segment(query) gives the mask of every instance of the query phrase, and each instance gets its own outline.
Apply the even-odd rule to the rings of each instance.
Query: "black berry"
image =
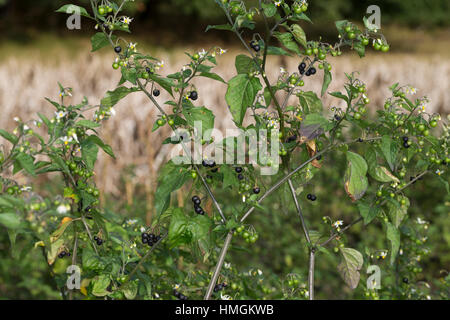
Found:
[[[154,89],[153,91],[153,95],[156,97],[160,95],[160,90],[158,89]]]
[[[245,177],[241,174],[240,173],[237,177],[239,180],[243,180],[244,178]]]
[[[201,201],[199,197],[197,196],[193,196],[192,198],[192,202],[196,205],[200,205]]]
[[[114,49],[116,53],[120,53],[122,50],[123,49],[119,46],[116,46]]]
[[[241,173],[242,171],[242,167],[236,167],[235,169],[236,173]]]
[[[308,194],[307,197],[308,200],[314,201],[318,198],[313,194]]]
[[[301,69],[305,69],[306,67],[306,63],[302,62],[302,64],[301,62],[298,68]]]
[[[403,277],[403,281],[406,285],[407,284],[409,283],[409,279],[405,277],[404,279]]]
[[[357,142],[358,141],[359,142],[363,142],[363,139],[362,138],[358,138]]]
[[[408,142],[406,140],[403,144],[404,148],[409,148],[410,146]]]
[[[147,73],[152,74],[153,73],[151,69],[149,67],[145,67],[147,68],[145,69]]]
[[[406,142],[410,139],[406,136],[403,136],[402,138],[404,142]]]
[[[314,75],[316,73],[316,69],[313,67],[309,69],[311,73],[311,75]]]
[[[260,50],[260,46],[258,45],[256,45],[252,48],[257,52],[261,51]]]
[[[198,93],[195,91],[191,91],[193,92],[190,92],[189,98],[192,100],[197,100],[198,96]]]
[[[255,187],[254,186],[253,191],[255,194],[259,194],[260,192],[260,188],[259,187]]]

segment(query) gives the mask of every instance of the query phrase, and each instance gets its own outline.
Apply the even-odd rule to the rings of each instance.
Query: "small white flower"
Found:
[[[60,214],[65,214],[70,211],[70,206],[68,205],[62,204],[57,207],[57,212]]]
[[[413,87],[409,87],[406,89],[407,93],[415,95],[413,94],[416,94],[417,90],[417,89]]]
[[[225,261],[224,265],[225,269],[230,269],[231,267],[231,263],[226,263]]]
[[[24,125],[23,128],[24,131],[26,131],[30,129],[28,125]]]
[[[380,253],[380,257],[383,259],[385,259],[387,255],[387,252],[383,251]]]
[[[263,272],[259,269],[257,269],[257,272],[259,276],[262,276]]]
[[[125,222],[129,225],[130,225],[130,226],[135,224],[138,220],[136,219],[129,219]]]
[[[198,52],[198,53],[200,57],[201,58],[205,57],[207,53],[203,48],[202,51]]]
[[[156,70],[158,70],[164,67],[164,62],[163,59],[160,63],[159,61],[155,67]]]
[[[423,105],[420,105],[419,108],[419,112],[425,112],[426,111],[426,107],[423,103]]]
[[[32,190],[32,187],[28,186],[23,186],[20,190],[24,192],[28,192]]]
[[[134,43],[130,42],[129,47],[131,50],[135,50],[136,49],[137,43]]]
[[[158,293],[154,293],[154,297],[157,299],[161,298],[160,297]]]
[[[435,173],[440,176],[441,175],[445,172],[440,170],[438,168]]]
[[[221,292],[221,300],[232,300],[232,298],[228,295],[223,295]]]
[[[419,217],[418,217],[416,221],[418,224],[422,225],[427,223],[427,221],[423,220]]]
[[[18,117],[14,117],[13,120],[17,122],[20,122],[20,118]]]
[[[340,220],[336,221],[334,224],[333,222],[333,227],[338,228],[343,225],[343,220]]]
[[[128,25],[133,21],[133,18],[132,18],[125,16],[123,17],[122,18],[122,22]]]
[[[280,72],[281,74],[285,74],[287,72],[285,68],[281,67],[280,68]]]
[[[178,285],[177,283],[174,287],[174,290],[178,290],[180,287],[179,283]]]
[[[219,55],[222,55],[226,53],[228,51],[225,49],[219,48]]]
[[[55,114],[56,120],[59,120],[67,115],[67,112],[60,111],[56,111]]]
[[[61,142],[62,141],[64,145],[67,145],[74,140],[72,139],[74,138],[65,136],[61,138]]]
[[[305,294],[304,292],[305,297],[309,297],[309,291],[305,291]]]
[[[140,229],[140,233],[141,231],[142,233],[146,231],[146,228],[145,227],[141,227]]]
[[[131,250],[132,249],[136,247],[136,243],[132,243],[130,246]]]
[[[277,0],[279,1],[274,1],[274,3],[276,6],[280,6],[282,2],[282,0]]]

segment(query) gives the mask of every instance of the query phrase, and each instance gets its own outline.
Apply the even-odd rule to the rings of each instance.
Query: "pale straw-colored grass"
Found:
[[[115,88],[121,74],[111,68],[112,54],[82,53],[68,60],[63,57],[25,59],[21,57],[10,56],[0,62],[0,127],[11,130],[15,124],[12,117],[17,116],[24,120],[35,119],[36,112],[41,112],[49,116],[53,114],[53,107],[45,101],[44,97],[56,99],[58,94],[57,81],[74,89],[74,95],[70,102],[79,103],[85,94],[91,104],[98,104],[105,91]],[[168,144],[161,147],[161,143],[170,133],[167,127],[152,133],[151,130],[157,113],[143,93],[134,93],[119,103],[116,108],[117,114],[105,124],[101,131],[101,135],[106,142],[112,146],[117,156],[117,160],[111,160],[101,153],[96,171],[96,179],[99,186],[104,191],[119,195],[120,178],[124,168],[132,164],[136,166],[134,177],[126,179],[126,191],[129,199],[132,190],[138,183],[144,185],[149,195],[154,187],[156,177],[161,164],[166,161],[170,148]],[[427,95],[431,100],[428,106],[428,111],[448,113],[450,109],[450,61],[448,56],[434,56],[406,54],[372,54],[361,60],[352,53],[341,57],[332,59],[334,79],[328,91],[342,90],[345,79],[344,72],[359,71],[361,80],[367,84],[372,109],[381,106],[389,93],[388,87],[397,81],[403,84],[410,84],[418,89],[417,95]],[[226,85],[206,78],[198,78],[194,82],[200,94],[196,105],[204,105],[212,109],[216,116],[216,127],[222,130],[234,127],[224,99]],[[299,61],[293,58],[270,57],[267,73],[271,81],[275,83],[281,65],[291,72],[295,72]],[[179,70],[188,59],[180,49],[169,53],[157,52],[165,61],[164,75]],[[223,56],[218,58],[219,65],[214,71],[227,80],[235,75],[233,56],[239,51],[231,49]],[[319,70],[318,75],[307,79],[305,89],[320,92],[322,74]],[[328,108],[338,102],[331,97],[324,97],[324,105]],[[163,91],[158,101],[162,104],[170,98]],[[171,107],[166,105],[166,110],[171,111]],[[297,103],[292,98],[290,103]]]

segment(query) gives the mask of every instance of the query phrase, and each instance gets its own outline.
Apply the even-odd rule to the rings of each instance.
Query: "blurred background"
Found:
[[[110,67],[115,55],[107,49],[94,53],[90,53],[90,38],[95,32],[93,23],[82,19],[82,30],[67,30],[66,25],[67,16],[53,12],[68,2],[59,0],[0,0],[0,128],[12,130],[15,125],[13,118],[17,116],[24,120],[34,119],[37,111],[51,116],[53,109],[43,98],[57,99],[59,91],[57,82],[74,89],[74,93],[71,103],[78,103],[85,95],[91,104],[97,104],[107,91],[116,87],[121,75]],[[359,71],[361,80],[367,84],[372,116],[383,104],[389,93],[388,87],[396,82],[417,88],[417,95],[429,97],[428,113],[439,112],[444,118],[450,111],[450,2],[446,0],[383,0],[322,0],[310,2],[308,12],[314,24],[302,23],[309,40],[321,37],[334,43],[338,34],[333,24],[336,20],[347,19],[361,25],[368,6],[375,4],[381,7],[381,30],[390,43],[391,51],[386,55],[369,49],[366,58],[361,59],[353,52],[347,52],[339,58],[331,58],[333,78],[329,91],[342,90],[346,72]],[[151,133],[156,113],[143,94],[134,94],[123,100],[116,108],[117,114],[104,125],[101,135],[114,150],[118,160],[109,159],[101,154],[96,171],[96,181],[102,192],[102,202],[114,198],[114,209],[126,215],[138,216],[149,223],[153,216],[152,198],[158,171],[167,158],[171,147],[160,144],[170,133],[166,127]],[[207,25],[226,23],[222,14],[213,0],[137,0],[127,6],[126,13],[134,19],[131,25],[132,35],[123,35],[128,41],[137,42],[139,51],[148,53],[164,61],[163,75],[176,72],[188,61],[183,52],[195,52],[214,46],[219,46],[229,51],[218,59],[219,65],[214,71],[227,80],[235,75],[233,56],[244,51],[231,32],[205,31]],[[434,256],[428,260],[429,278],[440,278],[441,270],[450,267],[450,226],[448,221],[449,203],[444,191],[440,194],[432,191],[437,187],[433,182],[425,182],[410,195],[417,198],[413,213],[439,224],[433,230]],[[271,220],[252,221],[257,229],[272,231],[258,248],[275,254],[265,260],[247,260],[248,256],[236,256],[244,263],[269,264],[280,272],[287,272],[298,265],[303,263],[306,256],[292,248],[287,253],[281,248],[298,234],[296,217],[281,215],[275,223]],[[234,127],[224,101],[226,86],[219,82],[199,79],[194,82],[199,92],[198,105],[204,105],[212,109],[216,115],[216,126],[221,129]],[[27,289],[16,293],[17,297],[58,297],[48,286],[37,289],[30,282],[33,277],[25,281],[19,274],[23,272],[39,272],[39,268],[23,265],[31,270],[13,270],[5,260],[0,269],[0,281],[3,273],[12,285],[16,275]],[[317,187],[316,192],[327,200],[326,214],[336,217],[347,214],[346,223],[358,215],[348,203],[341,202],[343,189],[336,185],[336,193],[329,193]],[[281,66],[294,73],[299,62],[296,58],[269,57],[268,77],[274,82]],[[318,284],[326,292],[335,294],[335,299],[352,297],[351,292],[336,292],[328,280],[338,276],[332,273],[330,279],[326,279],[327,259],[323,263],[323,279]],[[320,91],[322,76],[317,76],[306,83],[305,90]],[[325,213],[318,206],[310,208],[310,219],[319,221]],[[0,255],[6,254],[7,237],[3,234],[0,243]],[[0,282],[0,298],[11,289],[4,280]],[[324,97],[324,106],[331,107],[339,103],[329,97]],[[286,236],[283,243],[275,241],[277,232],[285,232]],[[330,159],[337,167],[346,165],[343,159]],[[323,183],[327,183],[331,171],[320,174]],[[71,2],[87,7],[88,0]],[[161,93],[160,102],[170,98]],[[284,229],[287,222],[292,222],[292,228]],[[245,2],[249,8],[255,1],[250,0]]]

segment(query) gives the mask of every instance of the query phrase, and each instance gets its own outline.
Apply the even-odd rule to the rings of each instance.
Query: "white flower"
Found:
[[[142,233],[146,231],[146,228],[145,227],[141,227],[140,229],[140,233],[141,231]]]
[[[61,142],[62,141],[64,145],[67,145],[74,140],[72,139],[74,138],[65,136],[61,138]]]
[[[136,243],[135,242],[131,244],[130,247],[132,249],[136,247]]]
[[[219,48],[219,55],[222,55],[226,53],[228,51],[225,49]]]
[[[419,217],[418,217],[416,221],[418,224],[422,225],[427,223],[427,221],[423,220]]]
[[[136,49],[137,43],[134,43],[130,42],[129,47],[131,50],[135,50]]]
[[[231,267],[231,263],[226,263],[225,261],[224,265],[225,269],[230,269]]]
[[[160,297],[158,293],[154,293],[154,297],[157,299],[161,298]]]
[[[285,74],[286,73],[286,69],[282,67],[280,67],[280,72],[281,74]]]
[[[68,205],[62,204],[57,207],[57,212],[60,214],[65,214],[70,211],[70,206]]]
[[[23,186],[20,190],[24,192],[28,192],[32,190],[32,187],[28,186]]]
[[[67,112],[59,111],[55,111],[55,114],[56,120],[60,120],[62,118],[67,115]]]
[[[130,226],[135,224],[138,220],[136,219],[129,219],[125,222],[129,225],[130,225]]]
[[[276,6],[280,6],[282,2],[282,0],[277,0],[279,1],[274,1],[274,3]]]
[[[133,18],[132,18],[125,16],[123,17],[122,18],[122,22],[128,25],[132,22]]]
[[[305,297],[309,297],[309,291],[305,291],[304,295],[305,293]]]
[[[440,170],[438,168],[435,173],[440,176],[441,175],[445,172]]]
[[[20,118],[18,117],[14,117],[13,120],[17,122],[20,122]]]
[[[198,52],[198,53],[201,59],[202,58],[205,56],[206,56],[207,53],[203,48],[202,51]]]
[[[417,90],[416,88],[412,87],[408,87],[406,90],[407,93],[415,95],[413,94],[416,94]]]
[[[423,105],[419,106],[419,112],[425,112],[426,111],[426,107],[423,103]]]
[[[228,295],[223,295],[221,292],[221,300],[232,300],[232,298]]]
[[[383,251],[380,253],[380,257],[383,259],[385,259],[387,255],[387,252]]]
[[[340,220],[336,221],[334,224],[333,222],[333,227],[338,228],[343,225],[343,220]]]
[[[257,272],[259,276],[262,276],[263,272],[259,269],[257,269]]]
[[[164,67],[164,62],[163,59],[160,63],[159,61],[155,67],[156,70],[158,70]]]
[[[180,287],[180,285],[178,284],[176,284],[173,289],[176,290],[178,290]]]

